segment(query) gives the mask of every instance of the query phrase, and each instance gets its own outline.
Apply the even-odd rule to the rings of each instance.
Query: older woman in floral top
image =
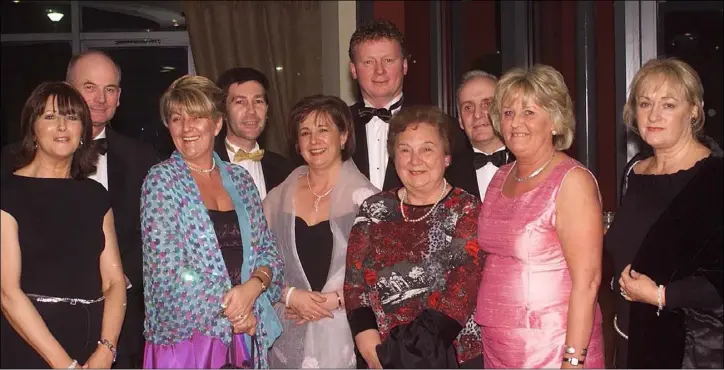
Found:
[[[222,103],[222,92],[208,79],[198,76],[184,76],[173,83],[161,99],[161,113],[177,149],[170,159],[153,167],[144,182],[142,192],[142,224],[144,260],[143,266],[146,309],[145,330],[146,343],[144,368],[218,368],[228,363],[238,367],[268,367],[267,350],[281,333],[281,326],[271,304],[280,299],[282,265],[262,210],[260,198],[252,178],[243,167],[223,162],[213,151],[214,138],[221,130],[222,118],[219,108]]]
[[[388,149],[404,187],[380,193],[369,198],[362,204],[349,239],[344,294],[346,309],[357,347],[364,361],[370,368],[433,368],[482,367],[480,333],[478,326],[472,320],[483,257],[476,242],[479,200],[461,189],[450,186],[442,176],[450,162],[450,149],[448,128],[453,126],[446,115],[434,107],[405,108],[390,121]]]

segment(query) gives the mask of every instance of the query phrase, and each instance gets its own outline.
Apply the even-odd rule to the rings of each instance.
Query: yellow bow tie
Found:
[[[233,162],[237,162],[245,160],[259,161],[263,158],[264,150],[262,149],[250,152],[246,152],[242,149],[238,149],[240,150],[235,151]],[[234,150],[227,142],[226,145],[227,150],[234,152]]]

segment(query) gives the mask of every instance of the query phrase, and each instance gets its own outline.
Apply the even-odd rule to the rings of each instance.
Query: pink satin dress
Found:
[[[546,179],[535,188],[515,198],[508,198],[502,194],[502,185],[513,167],[512,163],[503,166],[497,171],[488,188],[479,218],[478,237],[480,248],[488,253],[483,270],[476,311],[475,319],[481,326],[485,368],[561,368],[566,335],[568,306],[572,282],[555,227],[555,200],[564,178],[571,169],[584,166],[572,159],[566,159],[556,165]],[[585,368],[604,368],[604,354],[601,311],[596,303],[593,331],[584,363]]]

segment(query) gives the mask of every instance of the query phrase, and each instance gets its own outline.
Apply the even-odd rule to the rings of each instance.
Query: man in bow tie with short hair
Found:
[[[488,186],[499,167],[516,159],[506,148],[500,137],[494,131],[488,112],[488,107],[492,104],[496,86],[497,78],[491,74],[480,70],[471,70],[464,74],[457,92],[458,121],[460,126],[464,131],[473,148],[472,164],[470,161],[454,159],[447,173],[451,182],[483,200]]]
[[[263,73],[253,68],[239,67],[227,70],[220,75],[217,81],[217,85],[224,93],[224,104],[222,108],[226,123],[216,139],[215,150],[222,160],[243,166],[253,178],[262,200],[269,191],[284,181],[293,169],[292,164],[282,156],[276,153],[261,149],[257,140],[265,128],[268,109],[268,102],[267,91],[269,87],[267,78]]]
[[[386,190],[401,186],[393,163],[389,163],[387,148],[388,120],[401,109],[403,102],[403,80],[408,68],[406,52],[404,46],[404,36],[390,21],[374,20],[364,24],[355,31],[351,38],[349,47],[350,69],[353,78],[358,81],[363,100],[350,107],[355,118],[356,148],[353,159],[360,172],[369,178],[371,183],[379,189]]]

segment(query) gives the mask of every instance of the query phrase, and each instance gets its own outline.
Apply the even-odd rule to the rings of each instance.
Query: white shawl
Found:
[[[333,310],[334,319],[325,318],[311,323],[300,325],[284,318],[284,304],[280,302],[275,305],[275,309],[282,323],[283,332],[273,345],[269,358],[271,368],[354,368],[356,364],[354,350],[354,343],[347,318],[344,310]],[[333,236],[333,246],[331,263],[328,276],[322,292],[342,291],[344,280],[348,239],[360,205],[365,199],[379,191],[359,171],[351,159],[343,163],[336,183],[330,197],[330,226]],[[303,270],[297,252],[295,237],[295,211],[293,201],[296,187],[300,176],[308,172],[308,166],[300,166],[291,173],[284,182],[272,190],[264,200],[264,210],[270,227],[275,237],[278,251],[284,262],[284,285],[300,289],[311,290],[309,283]]]

